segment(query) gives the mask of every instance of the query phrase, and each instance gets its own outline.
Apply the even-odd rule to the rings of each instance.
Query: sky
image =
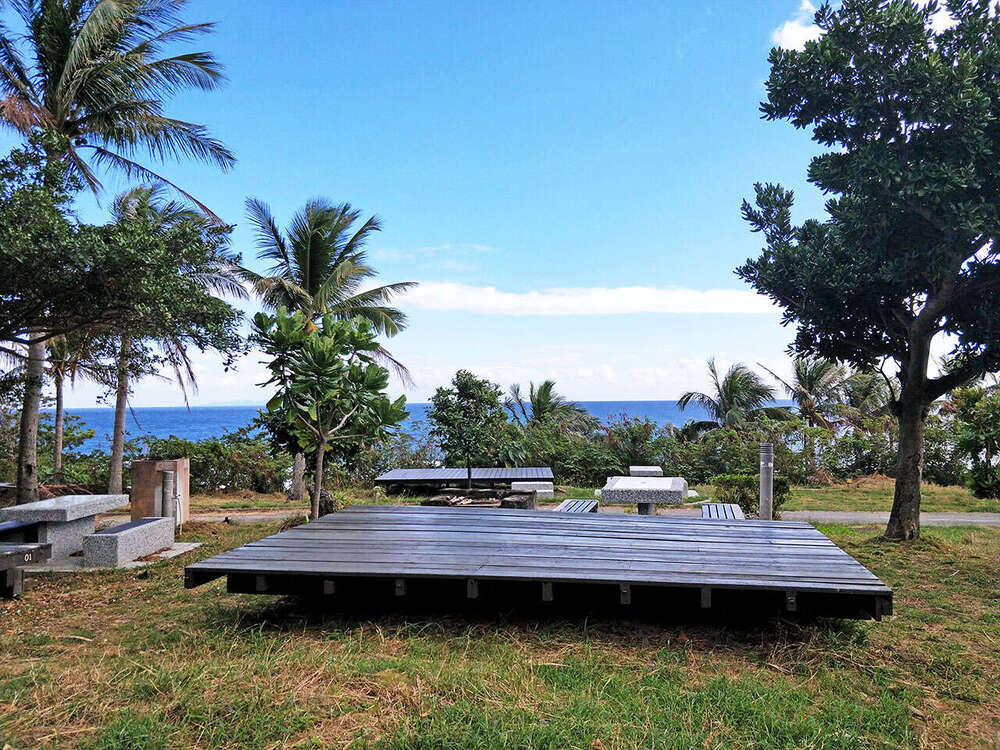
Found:
[[[216,32],[187,47],[212,50],[225,67],[229,82],[220,92],[188,92],[168,102],[167,114],[204,124],[236,153],[238,165],[228,173],[201,164],[168,162],[159,169],[236,226],[232,242],[249,266],[261,270],[243,208],[248,195],[265,200],[282,226],[309,198],[322,197],[380,216],[384,229],[369,242],[370,257],[383,282],[419,281],[420,287],[397,301],[410,318],[407,330],[385,344],[413,373],[412,387],[393,379],[390,391],[422,403],[460,367],[505,385],[554,378],[561,393],[575,400],[657,400],[708,387],[706,359],[713,355],[724,368],[737,360],[787,374],[791,330],[780,326],[778,311],[735,276],[733,270],[762,247],[741,219],[739,208],[757,181],[779,182],[796,191],[795,220],[821,216],[824,196],[805,182],[806,167],[817,149],[803,130],[759,118],[771,46],[797,47],[816,35],[810,4],[799,0],[681,3],[645,2],[287,2],[191,0],[187,20],[217,22]],[[217,355],[194,353],[199,389],[191,404],[263,403],[264,368],[253,352],[232,372],[224,372]],[[136,385],[134,406],[181,405],[183,395],[170,382],[153,378]],[[101,201],[82,195],[77,206],[84,221],[104,221],[109,198],[129,184],[108,174]],[[97,406],[102,389],[79,384],[66,396],[69,407]],[[14,135],[2,133],[0,148],[15,146]]]

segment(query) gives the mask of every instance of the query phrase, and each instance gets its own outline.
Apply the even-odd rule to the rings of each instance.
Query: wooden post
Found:
[[[336,588],[334,580],[328,579],[323,580],[323,591],[324,595],[331,595],[335,594]]]
[[[630,584],[626,583],[622,583],[619,588],[620,594],[620,605],[631,605],[631,591]]]
[[[712,589],[709,587],[702,587],[700,601],[701,608],[706,609],[711,608],[712,604]]]
[[[773,447],[772,443],[762,443],[760,447],[759,507],[759,520],[773,520],[773,472],[774,468]]]
[[[468,599],[477,599],[479,595],[479,588],[477,579],[467,579],[466,595]]]
[[[395,581],[395,596],[402,597],[406,595],[406,580],[398,577]]]
[[[549,602],[553,601],[553,588],[551,582],[545,581],[547,582],[542,582],[542,600],[545,602]]]

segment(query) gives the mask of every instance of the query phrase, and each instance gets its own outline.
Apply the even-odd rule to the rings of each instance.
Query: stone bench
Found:
[[[35,542],[51,545],[51,559],[56,560],[64,558],[81,551],[84,537],[94,533],[97,514],[128,505],[129,495],[116,495],[69,495],[0,509],[0,522],[11,521],[38,525]]]
[[[115,567],[171,546],[174,541],[174,519],[166,517],[148,517],[99,531],[85,537],[83,541],[84,563],[86,567]]]
[[[635,503],[639,514],[648,515],[653,514],[654,506],[658,504],[671,505],[681,505],[687,498],[688,486],[685,479],[678,477],[625,477],[617,476],[608,478],[608,482],[601,491],[600,498],[606,504],[630,504]]]
[[[553,482],[541,481],[512,481],[511,486],[511,492],[530,492],[534,491],[536,494],[536,498],[550,498],[554,497],[554,487]]]
[[[629,466],[629,475],[633,477],[663,477],[663,469],[659,466]]]

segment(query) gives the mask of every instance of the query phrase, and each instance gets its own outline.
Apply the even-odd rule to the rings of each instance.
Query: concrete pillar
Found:
[[[177,511],[176,474],[173,470],[165,470],[161,472],[162,479],[161,490],[162,516],[173,519],[176,526],[180,524]]]
[[[773,520],[773,474],[774,468],[773,447],[772,443],[762,443],[760,447],[759,503],[759,519],[764,520]]]

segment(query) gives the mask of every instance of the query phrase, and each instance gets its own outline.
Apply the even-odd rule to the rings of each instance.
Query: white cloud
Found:
[[[489,315],[528,316],[611,315],[648,313],[691,314],[775,314],[779,311],[769,300],[749,290],[662,288],[644,286],[624,287],[560,288],[522,292],[506,292],[493,287],[468,285],[452,282],[424,282],[407,293],[400,304],[409,309],[452,312],[457,311]]]
[[[807,42],[817,39],[821,34],[821,30],[812,22],[817,9],[807,0],[802,0],[798,10],[792,19],[786,21],[772,32],[771,40],[777,46],[787,49],[802,50]]]

